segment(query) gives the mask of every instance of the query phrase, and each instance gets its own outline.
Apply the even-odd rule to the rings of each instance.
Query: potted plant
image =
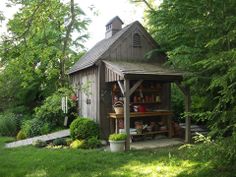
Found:
[[[125,150],[125,141],[127,137],[127,135],[123,133],[119,134],[113,133],[115,134],[111,134],[109,137],[110,147],[111,152],[121,152]]]
[[[119,101],[115,102],[115,104],[113,106],[114,109],[116,114],[123,114],[124,112],[123,102],[122,101]]]

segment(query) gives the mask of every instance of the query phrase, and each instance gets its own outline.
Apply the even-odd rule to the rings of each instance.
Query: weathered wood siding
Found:
[[[147,53],[157,48],[157,46],[153,44],[153,41],[151,41],[147,34],[142,30],[141,30],[139,26],[137,26],[131,29],[130,32],[123,36],[104,54],[103,58],[106,60],[133,61],[144,61],[149,62],[149,61],[146,56]],[[133,38],[134,34],[138,34],[140,36],[141,46],[139,47],[134,47],[133,44]],[[152,60],[154,60],[161,63],[165,60],[165,56],[153,56]]]
[[[78,103],[79,115],[84,117],[88,117],[91,118],[98,123],[99,123],[97,109],[97,101],[98,95],[97,82],[97,74],[98,70],[96,67],[92,67],[78,72],[72,75],[71,77],[74,90],[77,95],[78,99]]]
[[[109,133],[110,128],[108,114],[110,112],[112,112],[112,106],[111,89],[111,84],[106,82],[105,81],[105,67],[104,63],[101,63],[99,67],[99,96],[100,94],[99,101],[99,110],[100,120],[101,134],[102,138],[108,138],[110,131]]]

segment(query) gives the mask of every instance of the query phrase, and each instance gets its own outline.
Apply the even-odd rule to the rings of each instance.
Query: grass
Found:
[[[234,168],[224,169],[215,168],[209,157],[200,157],[193,154],[191,149],[179,149],[176,147],[142,151],[131,151],[123,153],[117,153],[105,152],[101,150],[82,150],[60,149],[41,149],[30,146],[12,149],[7,149],[3,148],[4,142],[11,140],[10,138],[0,137],[0,177],[56,177],[60,176],[67,177],[107,177],[111,176],[118,177],[143,177],[141,176],[150,177],[194,177],[198,176],[231,177],[235,174]]]

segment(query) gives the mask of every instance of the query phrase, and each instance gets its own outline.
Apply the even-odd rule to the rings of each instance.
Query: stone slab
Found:
[[[31,145],[34,141],[38,140],[49,141],[59,138],[67,137],[70,136],[70,130],[68,129],[64,130],[63,130],[49,134],[38,136],[26,139],[25,140],[21,140],[5,144],[5,147],[8,148],[12,148],[24,146]]]
[[[183,145],[184,143],[185,142],[181,139],[177,138],[164,138],[162,139],[150,140],[135,142],[131,143],[131,149],[139,150],[144,149],[150,149],[166,147],[174,146],[179,145]]]

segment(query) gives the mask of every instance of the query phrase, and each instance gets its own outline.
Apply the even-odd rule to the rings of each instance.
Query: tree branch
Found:
[[[35,15],[40,7],[40,5],[44,3],[45,0],[41,0],[36,7],[33,12],[27,23],[27,27],[25,31],[18,37],[17,38],[19,39],[25,36],[29,31],[33,21]]]
[[[61,63],[60,62],[61,66],[61,80],[63,86],[65,83],[65,66],[66,56],[66,52],[68,45],[70,37],[71,31],[72,33],[72,28],[75,22],[75,18],[76,16],[75,11],[75,7],[74,0],[71,0],[70,6],[71,20],[66,29],[67,29],[66,32],[66,36],[65,36],[62,50],[62,54]]]
[[[72,29],[73,26],[75,21],[75,16],[77,15],[75,15],[74,0],[71,0],[71,10],[70,8],[71,12],[71,20],[68,26],[67,25],[66,36],[64,40],[63,51],[63,55],[65,55],[68,44],[69,39]]]
[[[142,2],[146,4],[146,5],[151,11],[155,12],[156,11],[151,5],[151,4],[146,1],[148,0],[133,0],[130,2],[138,3]]]

